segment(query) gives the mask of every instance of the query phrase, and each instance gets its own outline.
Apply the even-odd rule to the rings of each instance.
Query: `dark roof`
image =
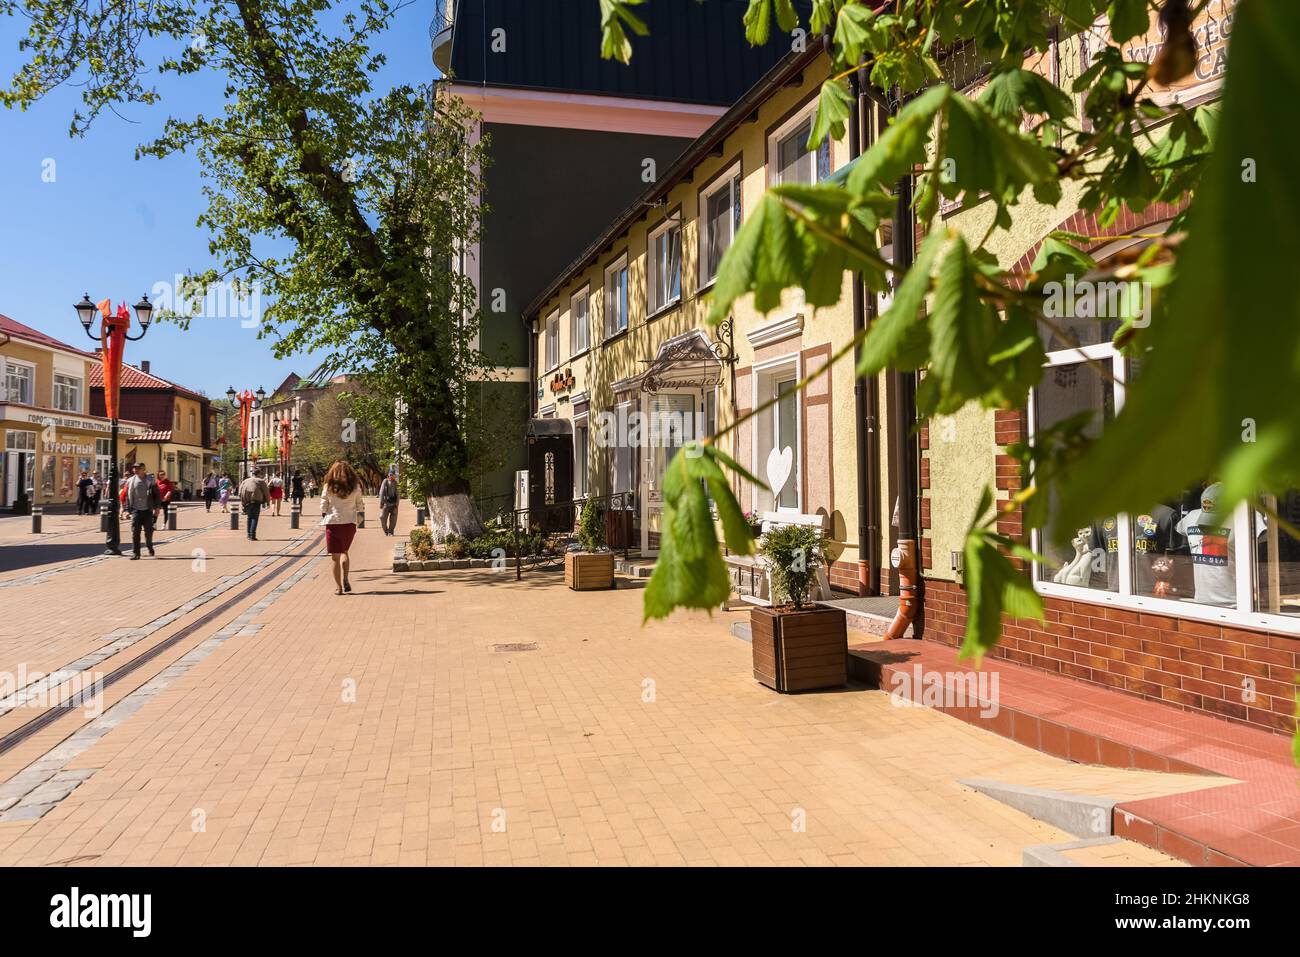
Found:
[[[761,47],[750,47],[744,36],[743,19],[749,0],[657,0],[631,9],[650,29],[644,38],[627,31],[634,49],[630,65],[601,58],[600,5],[594,0],[460,0],[455,7],[450,70],[455,81],[483,85],[666,100],[728,107],[791,48],[779,33]],[[505,53],[492,53],[492,30],[504,29]],[[811,0],[795,0],[806,27]]]
[[[166,391],[173,390],[200,401],[209,401],[207,396],[183,386],[127,363],[122,363],[119,388],[125,390],[149,390]],[[90,370],[89,385],[91,389],[103,389],[104,383],[102,363],[98,363]],[[98,352],[93,358],[100,359]]]

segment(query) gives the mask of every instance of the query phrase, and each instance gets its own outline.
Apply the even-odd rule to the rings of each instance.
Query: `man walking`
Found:
[[[218,480],[213,472],[209,472],[203,484],[203,490],[205,506],[205,511],[210,512],[211,507],[216,497],[218,486]]]
[[[77,505],[78,515],[91,514],[92,506],[91,490],[94,485],[94,481],[86,470],[82,470],[78,483],[78,494]]]
[[[292,476],[290,484],[290,495],[292,503],[297,504],[301,511],[304,495],[304,484],[300,469],[295,469]]]
[[[238,491],[241,505],[246,517],[247,539],[257,541],[256,531],[262,506],[270,501],[269,487],[255,469],[240,485]]]
[[[146,546],[151,557],[155,554],[152,539],[154,528],[155,511],[161,506],[161,495],[156,482],[146,474],[144,462],[136,462],[134,469],[134,473],[128,480],[124,488],[124,501],[131,514],[133,552],[131,560],[140,560],[140,546],[141,532],[144,532]]]
[[[394,535],[398,508],[400,498],[395,475],[390,472],[382,482],[379,491],[379,501],[381,520],[381,526],[385,535],[390,536]]]

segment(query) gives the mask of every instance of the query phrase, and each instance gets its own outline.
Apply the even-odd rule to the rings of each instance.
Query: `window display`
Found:
[[[1290,616],[1300,616],[1300,539],[1295,533],[1300,527],[1300,490],[1290,490],[1280,496],[1266,495],[1261,497],[1261,510],[1252,510],[1251,517],[1253,542],[1254,588],[1253,602],[1255,611]],[[1275,514],[1282,522],[1271,520],[1268,513]]]

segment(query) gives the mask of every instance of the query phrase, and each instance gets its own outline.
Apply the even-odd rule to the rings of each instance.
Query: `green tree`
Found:
[[[493,363],[472,347],[479,323],[473,284],[451,267],[453,255],[477,240],[483,144],[466,139],[472,113],[443,89],[402,85],[379,92],[371,80],[384,58],[373,46],[405,3],[364,0],[337,11],[330,0],[151,0],[147,3],[98,3],[91,0],[0,0],[0,14],[22,9],[32,21],[20,65],[0,100],[25,109],[55,86],[70,81],[81,85],[82,106],[71,119],[72,133],[81,135],[102,112],[124,104],[153,104],[161,99],[149,73],[179,76],[215,69],[225,81],[225,103],[219,113],[167,119],[160,137],[139,147],[137,154],[159,157],[192,150],[200,160],[207,206],[198,224],[209,232],[214,268],[191,276],[184,294],[197,300],[216,282],[258,284],[268,302],[259,335],[272,339],[277,356],[323,349],[338,367],[371,374],[404,399],[408,476],[428,499],[434,533],[480,531],[481,525],[468,496],[469,454],[462,426],[465,398],[456,384],[486,377]]]
[[[897,283],[892,304],[854,345],[861,376],[889,368],[922,371],[917,400],[921,419],[966,407],[1021,408],[1044,373],[1040,329],[1062,334],[1043,309],[1050,282],[1097,269],[1084,248],[1089,236],[1051,235],[1026,273],[1000,266],[984,246],[997,230],[1012,229],[1019,206],[1058,201],[1065,180],[1084,181],[1082,204],[1105,226],[1154,202],[1186,204],[1168,231],[1098,279],[1143,282],[1155,291],[1149,325],[1130,313],[1114,340],[1128,355],[1142,358],[1142,375],[1127,384],[1124,410],[1095,440],[1084,416],[1038,430],[1032,447],[1017,447],[1025,489],[1009,506],[1025,508],[1026,527],[1042,527],[1049,501],[1059,501],[1059,528],[1072,529],[1119,511],[1142,509],[1210,475],[1222,476],[1231,503],[1248,499],[1293,535],[1300,535],[1256,496],[1295,487],[1300,474],[1300,414],[1289,397],[1300,393],[1300,301],[1291,290],[1289,270],[1300,254],[1300,184],[1292,173],[1300,135],[1288,112],[1300,93],[1300,70],[1290,48],[1300,29],[1300,4],[1241,0],[1233,14],[1229,65],[1221,103],[1191,107],[1150,97],[1147,87],[1185,77],[1196,65],[1191,25],[1210,0],[901,0],[877,13],[866,0],[813,0],[809,29],[830,38],[835,73],[823,85],[809,146],[844,132],[852,101],[848,79],[857,72],[901,106],[843,183],[773,187],[746,221],[721,264],[709,318],[717,323],[741,295],[770,311],[785,288],[800,287],[813,308],[838,302],[844,269],[856,271],[875,292]],[[645,597],[647,617],[663,616],[677,606],[712,607],[727,584],[698,481],[732,465],[706,444],[703,457],[678,456],[666,485],[662,555]],[[969,615],[963,652],[977,657],[999,640],[1003,613],[1042,617],[1041,600],[1010,559],[1032,559],[1026,543],[997,533],[993,494],[982,492],[964,546]],[[1068,89],[1026,68],[1027,55],[1046,49],[1053,29],[1067,36],[1090,27],[1101,14],[1109,18],[1110,40]],[[881,257],[880,228],[895,215],[894,186],[915,179],[913,209],[927,236],[909,270]],[[626,60],[633,52],[627,31],[645,32],[633,10],[642,0],[601,0],[604,54]],[[743,23],[752,44],[802,25],[791,0],[750,0]],[[991,201],[996,213],[986,236],[974,241],[944,227],[937,215],[940,198],[966,205]],[[960,94],[951,82],[952,50],[978,56],[988,67],[985,89],[976,99]],[[1164,42],[1150,63],[1125,59],[1124,43],[1145,33],[1158,14]],[[742,522],[724,521],[729,546],[744,549],[750,535]],[[725,481],[713,483],[721,515],[738,512]]]

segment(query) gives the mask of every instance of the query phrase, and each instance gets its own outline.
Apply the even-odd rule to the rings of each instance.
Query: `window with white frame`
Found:
[[[545,367],[547,371],[552,371],[558,367],[560,359],[559,327],[559,314],[557,310],[546,319],[545,330]]]
[[[700,285],[706,285],[715,279],[723,255],[729,247],[742,222],[741,181],[740,165],[736,164],[721,176],[718,184],[701,193],[699,217],[700,227]]]
[[[589,418],[585,415],[575,420],[574,431],[574,483],[573,496],[575,500],[584,498],[588,495],[589,487],[589,480],[588,476],[590,447]]]
[[[773,134],[769,142],[769,161],[772,165],[771,180],[774,184],[814,184],[828,177],[832,171],[829,137],[823,139],[815,152],[810,152],[806,146],[812,129],[814,104],[807,110],[788,121]]]
[[[605,271],[604,337],[608,339],[628,329],[629,307],[629,285],[627,258],[623,256]]]
[[[8,401],[29,405],[34,405],[34,385],[35,373],[34,366],[9,360],[5,362],[6,380],[6,396]]]
[[[82,378],[61,374],[55,374],[53,378],[53,407],[62,411],[81,412]]]
[[[647,296],[648,312],[652,314],[679,301],[681,297],[681,217],[679,211],[670,216],[668,220],[649,235],[647,251]]]
[[[1261,498],[1254,508],[1244,503],[1232,510],[1221,507],[1222,484],[1212,476],[1180,493],[1134,513],[1100,517],[1087,526],[1070,529],[1059,527],[1057,501],[1049,501],[1046,525],[1032,533],[1035,550],[1047,560],[1034,565],[1035,585],[1040,591],[1186,617],[1296,629],[1300,618],[1300,542],[1268,516],[1275,513],[1293,527],[1300,518],[1300,490]],[[1091,414],[1084,433],[1096,437],[1123,407],[1126,384],[1141,376],[1141,359],[1125,359],[1110,342],[1119,321],[1056,320],[1065,335],[1047,334],[1047,362],[1042,383],[1032,391],[1030,403],[1030,439],[1070,416]]]
[[[756,368],[754,378],[754,407],[767,406],[751,419],[754,455],[753,468],[756,474],[770,485],[770,489],[754,488],[755,504],[758,511],[799,511],[801,502],[800,494],[801,464],[800,395],[795,388],[799,375],[797,362],[792,358]]]
[[[570,334],[571,356],[577,356],[589,349],[590,328],[589,291],[586,288],[572,297],[570,312]]]

